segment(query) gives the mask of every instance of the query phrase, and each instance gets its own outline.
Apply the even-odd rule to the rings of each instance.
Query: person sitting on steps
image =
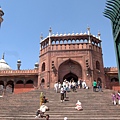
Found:
[[[79,111],[84,109],[82,107],[82,106],[80,101],[78,100],[76,104],[76,105],[75,109]]]
[[[43,97],[42,99],[42,103],[44,103],[48,102],[48,97],[47,99],[44,95]]]
[[[45,117],[44,114],[44,112],[43,112],[38,109],[36,113],[36,117],[34,118],[40,118],[41,116],[41,118]]]
[[[45,106],[43,102],[42,105],[41,104],[40,109],[38,109],[36,113],[36,117],[34,118],[38,118],[41,117],[41,118],[45,117],[44,114],[46,111],[49,111],[49,109],[46,105]]]

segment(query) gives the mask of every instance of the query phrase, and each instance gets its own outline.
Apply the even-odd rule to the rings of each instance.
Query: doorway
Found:
[[[63,77],[63,81],[65,79],[70,82],[73,78],[74,82],[77,82],[78,81],[78,77],[74,74],[71,72],[67,74]]]

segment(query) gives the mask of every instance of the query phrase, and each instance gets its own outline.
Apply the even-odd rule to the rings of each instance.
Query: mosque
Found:
[[[87,31],[88,32],[61,34],[52,34],[52,30],[50,27],[49,31],[49,35],[45,38],[41,35],[39,62],[40,63],[35,63],[35,67],[33,69],[29,70],[24,70],[20,69],[21,63],[20,59],[17,62],[17,70],[13,70],[6,62],[4,58],[4,53],[0,61],[0,84],[6,87],[7,85],[11,85],[12,87],[12,92],[15,93],[26,92],[31,90],[34,88],[41,88],[41,86],[45,88],[53,88],[53,84],[57,81],[62,83],[64,79],[68,79],[66,80],[69,81],[73,78],[76,83],[79,79],[86,80],[87,85],[92,88],[92,84],[93,80],[99,81],[102,82],[103,87],[107,89],[113,89],[113,87],[119,85],[118,75],[118,71],[116,67],[112,67],[106,68],[104,67],[103,58],[102,48],[101,43],[102,41],[100,37],[100,33],[99,32],[97,36],[91,34],[90,29],[88,26]],[[3,17],[4,13],[1,8],[0,11],[0,24],[3,20],[2,15]]]

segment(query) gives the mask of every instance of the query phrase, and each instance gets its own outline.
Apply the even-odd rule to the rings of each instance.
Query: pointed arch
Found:
[[[69,59],[65,61],[59,65],[58,70],[58,79],[62,84],[64,76],[68,74],[69,77],[71,73],[72,77],[74,75],[78,77],[75,77],[75,78],[79,77],[77,78],[82,78],[82,68],[80,64],[78,62],[71,59]]]
[[[45,62],[43,62],[42,67],[42,72],[45,71]]]
[[[96,61],[96,69],[100,70],[100,62],[98,61]]]

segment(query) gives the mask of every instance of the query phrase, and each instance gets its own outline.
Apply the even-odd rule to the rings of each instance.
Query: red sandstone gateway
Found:
[[[103,87],[111,89],[113,85],[118,85],[118,73],[117,68],[104,68],[103,61],[103,57],[101,44],[100,33],[98,33],[97,37],[91,34],[90,33],[90,28],[87,29],[87,33],[79,33],[57,34],[52,34],[52,29],[50,28],[49,32],[49,36],[43,39],[42,35],[41,37],[40,48],[40,55],[39,57],[40,61],[39,63],[35,63],[35,68],[31,70],[20,70],[21,62],[20,60],[17,61],[17,65],[18,69],[16,70],[12,70],[9,65],[5,62],[4,57],[0,60],[0,84],[4,86],[6,88],[7,84],[12,86],[12,92],[16,93],[25,92],[29,91],[35,88],[49,88],[47,87],[53,88],[55,82],[61,82],[61,84],[65,78],[68,82],[69,81],[73,78],[76,83],[79,79],[86,80],[87,85],[92,88],[92,84],[93,80],[96,80],[102,82]],[[114,89],[116,89],[115,86]]]

